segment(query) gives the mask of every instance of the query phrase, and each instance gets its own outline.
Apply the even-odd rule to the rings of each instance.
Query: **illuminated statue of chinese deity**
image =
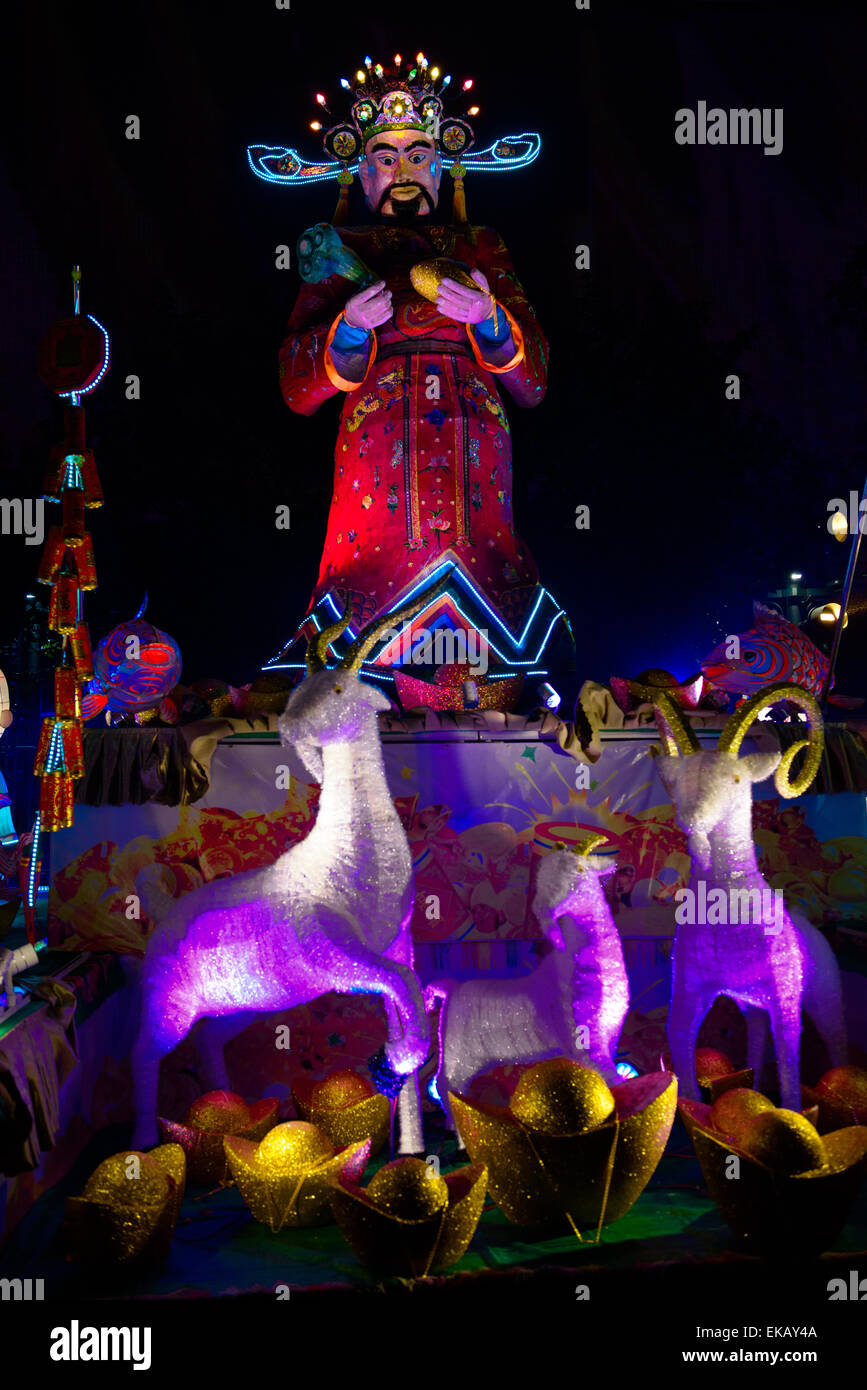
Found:
[[[466,120],[443,115],[443,97],[449,81],[420,54],[406,72],[398,54],[389,70],[370,61],[342,86],[354,94],[350,120],[328,129],[323,139],[331,164],[308,165],[293,151],[250,147],[250,165],[263,177],[296,185],[337,174],[342,187],[333,223],[310,228],[299,241],[302,285],[279,358],[282,393],[291,410],[309,416],[332,397],[342,397],[331,507],[319,575],[306,619],[272,666],[292,664],[289,650],[352,604],[354,630],[419,595],[428,599],[415,618],[369,658],[382,672],[412,652],[413,664],[440,665],[412,644],[424,633],[453,633],[451,665],[466,676],[466,648],[482,653],[476,667],[500,677],[485,687],[485,706],[515,698],[523,672],[537,672],[556,629],[571,643],[567,617],[539,582],[535,561],[513,527],[510,431],[499,387],[521,406],[538,406],[546,390],[548,346],[497,231],[467,223],[462,179],[473,166],[499,172],[531,162],[540,149],[537,136],[507,137],[475,155],[467,155],[474,138]],[[428,687],[439,698],[411,698],[422,683],[397,673],[398,690],[413,703],[461,704],[460,681]],[[347,228],[352,171],[357,171],[372,221]],[[439,216],[441,173],[449,166],[455,184],[451,221]]]

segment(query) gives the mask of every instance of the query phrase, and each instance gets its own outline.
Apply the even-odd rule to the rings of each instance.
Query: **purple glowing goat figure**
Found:
[[[695,1073],[695,1046],[700,1025],[717,996],[726,995],[742,1007],[747,1017],[749,1062],[759,1085],[768,1017],[775,1044],[782,1107],[801,1109],[800,1076],[801,1007],[808,1013],[826,1045],[832,1067],[846,1062],[846,1041],[839,970],[833,952],[822,934],[800,914],[788,912],[778,900],[771,920],[755,911],[752,920],[713,924],[678,925],[674,945],[668,1038],[681,1095],[694,1101],[700,1098]],[[665,753],[656,758],[656,768],[674,803],[677,822],[687,834],[692,865],[690,888],[721,889],[728,903],[737,905],[731,916],[740,919],[742,906],[763,903],[773,894],[758,868],[752,834],[752,784],[774,775],[777,793],[788,798],[802,794],[813,781],[822,756],[823,730],[820,710],[812,696],[795,684],[770,685],[737,708],[722,731],[715,750],[703,750],[674,702],[658,690],[647,696],[655,705]],[[758,752],[738,757],[741,742],[760,711],[781,700],[793,701],[808,715],[809,737],[793,744],[784,754]],[[806,747],[804,768],[793,781],[788,774],[795,756]]]
[[[394,1072],[412,1077],[400,1090],[400,1152],[423,1151],[417,1072],[429,1053],[429,1026],[413,964],[410,924],[413,902],[410,848],[386,783],[376,713],[391,706],[382,692],[357,678],[357,669],[382,632],[418,609],[411,604],[364,629],[336,668],[325,669],[327,647],[348,625],[349,617],[320,632],[307,651],[308,676],[292,694],[278,725],[283,742],[294,745],[308,772],[323,785],[316,821],[308,835],[266,868],[206,884],[179,899],[149,941],[142,971],[143,1018],[132,1055],[137,1109],[133,1148],[144,1149],[157,1142],[156,1098],[160,1059],[181,1041],[200,1017],[212,1020],[200,1041],[212,1086],[229,1088],[222,1047],[249,1022],[250,1012],[287,1010],[331,991],[381,994],[389,1026],[385,1057]]]
[[[614,861],[590,852],[607,837],[596,834],[574,851],[561,846],[545,855],[537,872],[533,912],[554,948],[530,975],[515,979],[433,980],[424,991],[429,1006],[440,997],[438,1094],[450,1128],[455,1129],[448,1092],[461,1093],[472,1078],[499,1062],[536,1062],[562,1054],[599,1071],[611,1085],[618,1083],[614,1054],[629,1004],[629,992],[620,939],[602,884],[603,877],[614,871]]]

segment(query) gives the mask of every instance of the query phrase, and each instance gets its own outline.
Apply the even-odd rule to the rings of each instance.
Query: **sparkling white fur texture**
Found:
[[[565,849],[546,853],[538,870],[532,911],[555,948],[530,975],[515,979],[434,980],[424,991],[429,1002],[440,997],[438,1094],[452,1129],[454,1125],[447,1093],[462,1093],[470,1079],[498,1063],[538,1061],[561,1054],[598,1070],[611,1085],[617,1082],[614,1054],[629,1004],[629,990],[619,934],[604,892],[602,878],[613,870],[612,861],[598,856],[582,856]],[[579,1025],[587,1029],[587,1048],[580,1045]]]
[[[291,696],[279,725],[282,741],[294,745],[310,774],[323,784],[316,822],[307,837],[266,868],[206,884],[177,901],[149,940],[142,972],[142,1021],[133,1053],[137,1124],[132,1147],[145,1148],[156,1142],[156,1093],[160,1061],[203,1016],[220,1021],[202,1036],[214,1086],[228,1086],[221,1046],[249,1022],[250,1012],[286,1010],[331,991],[381,994],[390,1030],[386,1056],[394,1070],[409,1075],[425,1061],[429,1048],[429,1027],[414,969],[410,924],[413,900],[410,850],[385,779],[376,712],[390,707],[385,695],[344,668],[310,674]],[[417,1080],[413,1075],[400,1094],[401,1152],[423,1149]]]
[[[674,943],[672,993],[668,1024],[669,1045],[682,1096],[696,1101],[699,1097],[695,1071],[695,1047],[700,1024],[718,995],[726,995],[741,1005],[747,1014],[750,1065],[758,1087],[766,1033],[766,1011],[775,1043],[782,1107],[800,1110],[800,1045],[802,1004],[826,1044],[832,1067],[846,1062],[846,1047],[839,970],[832,950],[821,933],[804,918],[793,916],[780,905],[772,928],[759,923],[678,926]],[[730,898],[731,890],[769,890],[757,864],[752,831],[752,783],[771,777],[780,761],[779,753],[755,753],[739,757],[729,752],[704,750],[683,756],[664,755],[656,758],[656,767],[674,803],[677,822],[687,834],[692,865],[691,889],[703,878],[708,888],[722,888]]]

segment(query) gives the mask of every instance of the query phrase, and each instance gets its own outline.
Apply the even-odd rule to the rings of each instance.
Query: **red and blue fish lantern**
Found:
[[[157,707],[179,681],[182,668],[181,652],[173,638],[142,618],[143,608],[134,619],[119,625],[99,642],[93,656],[94,678],[87,693],[82,698],[82,717],[86,720],[105,710],[119,714],[135,714]]]
[[[732,649],[731,637],[718,645],[701,663],[701,671],[708,680],[728,693],[749,696],[768,685],[789,682],[799,685],[817,697],[821,695],[829,668],[829,660],[802,631],[780,614],[760,603],[753,604],[755,626],[737,635],[736,655],[729,656],[728,651]]]

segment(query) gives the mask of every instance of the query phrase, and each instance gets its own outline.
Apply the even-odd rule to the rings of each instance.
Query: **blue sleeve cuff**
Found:
[[[495,318],[493,314],[487,319],[475,325],[474,330],[478,339],[486,345],[491,346],[499,346],[507,342],[511,335],[511,330],[507,316],[499,307],[496,316],[497,326],[495,330]]]
[[[347,323],[344,317],[341,317],[332,339],[332,347],[341,353],[351,353],[357,351],[368,343],[370,335],[369,330],[361,329]]]

